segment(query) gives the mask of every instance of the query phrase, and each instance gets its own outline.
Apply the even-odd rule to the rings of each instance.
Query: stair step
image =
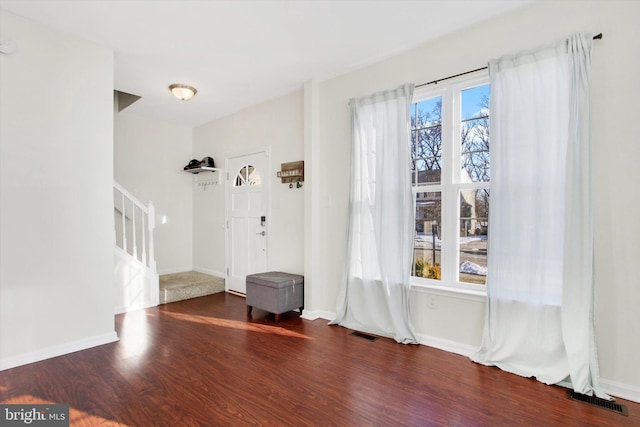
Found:
[[[159,276],[160,286],[160,304],[164,304],[183,300],[212,294],[225,291],[225,279],[193,271],[191,272],[186,272],[163,275]]]

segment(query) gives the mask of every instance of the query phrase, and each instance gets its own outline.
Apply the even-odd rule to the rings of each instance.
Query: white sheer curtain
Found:
[[[375,94],[369,97],[351,100],[352,124],[351,181],[347,261],[346,275],[338,301],[337,316],[331,323],[362,331],[390,337],[401,343],[417,343],[409,319],[409,308],[408,297],[415,209],[411,190],[409,129],[410,125],[410,106],[414,85],[407,84],[396,89]]]
[[[490,253],[487,284],[488,302],[482,347],[472,358],[476,362],[490,365],[549,384],[570,382],[576,392],[608,397],[599,390],[599,376],[593,326],[593,240],[591,203],[589,80],[592,40],[591,35],[574,35],[555,46],[493,60],[489,64],[491,84],[491,200],[489,241]]]

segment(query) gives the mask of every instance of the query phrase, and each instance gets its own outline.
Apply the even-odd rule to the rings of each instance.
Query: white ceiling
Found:
[[[194,127],[258,103],[299,90],[305,81],[326,79],[369,64],[526,4],[531,0],[349,0],[177,1],[72,0],[24,1],[0,0],[1,8],[82,38],[113,48],[115,55],[115,89],[143,97],[125,111],[190,127]],[[173,83],[191,84],[199,90],[196,97],[187,102],[177,100],[169,92],[168,85]],[[12,40],[19,50],[20,40]]]

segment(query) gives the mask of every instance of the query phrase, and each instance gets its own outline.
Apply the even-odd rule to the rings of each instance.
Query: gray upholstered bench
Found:
[[[275,314],[276,323],[280,321],[281,314],[295,309],[299,307],[301,315],[304,305],[304,276],[281,272],[267,272],[246,276],[246,293],[247,313],[251,314],[253,307],[255,307]]]

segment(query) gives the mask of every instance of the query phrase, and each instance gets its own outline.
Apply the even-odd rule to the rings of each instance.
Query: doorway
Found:
[[[268,207],[270,198],[269,173],[269,154],[267,150],[250,154],[226,158],[226,169],[229,174],[227,181],[227,201],[226,206],[227,228],[227,253],[228,291],[246,294],[246,275],[267,271],[268,249]]]

